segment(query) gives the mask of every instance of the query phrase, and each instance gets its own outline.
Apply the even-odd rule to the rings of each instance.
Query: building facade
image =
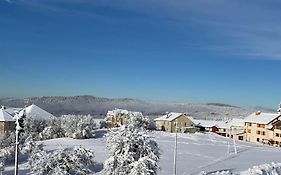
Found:
[[[278,137],[281,132],[280,127],[281,129],[280,117],[280,113],[263,113],[259,111],[258,111],[245,118],[245,140],[250,142],[259,143],[263,143],[273,145],[280,142],[281,141],[280,137]]]
[[[197,130],[194,124],[190,119],[185,113],[178,113],[172,112],[155,119],[156,128],[159,130],[173,133],[178,132],[196,132]]]
[[[0,110],[0,133],[4,133],[10,131],[15,131],[15,122],[12,115],[9,114],[3,106]]]

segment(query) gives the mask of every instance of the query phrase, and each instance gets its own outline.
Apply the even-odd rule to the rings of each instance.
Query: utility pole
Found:
[[[228,154],[230,154],[230,144],[232,132],[232,126],[230,126],[229,131],[229,135],[228,148]],[[232,138],[233,142],[234,151],[235,155],[237,154],[237,150],[235,138],[234,137]]]
[[[19,136],[22,131],[23,133],[24,121],[25,115],[25,111],[21,111],[23,112],[17,112],[15,116],[16,122],[16,132],[15,130],[16,135],[15,152],[15,170],[14,175],[18,175],[18,162],[19,146]]]
[[[173,170],[174,168],[173,175],[176,175],[176,168],[177,154],[177,133],[178,129],[177,131],[178,127],[178,122],[176,118],[175,125],[175,133],[176,131],[175,139],[174,154],[174,165]]]
[[[18,154],[19,148],[18,150],[19,142],[19,133],[16,129],[16,137],[15,152],[15,170],[14,175],[18,175]]]

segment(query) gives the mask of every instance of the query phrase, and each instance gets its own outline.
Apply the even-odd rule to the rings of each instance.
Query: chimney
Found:
[[[281,114],[281,102],[280,102],[277,110],[278,114]]]
[[[169,112],[166,112],[166,118],[169,118]]]
[[[261,114],[261,111],[257,111],[256,114],[257,116]]]

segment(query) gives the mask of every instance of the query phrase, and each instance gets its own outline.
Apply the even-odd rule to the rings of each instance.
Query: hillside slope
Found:
[[[184,112],[195,117],[200,118],[229,118],[245,116],[249,114],[255,110],[245,109],[238,107],[224,104],[214,103],[203,104],[185,103],[157,103],[147,102],[139,100],[126,98],[118,99],[114,99],[104,98],[92,96],[73,96],[69,97],[59,96],[47,96],[45,97],[32,97],[23,99],[9,98],[0,98],[0,104],[9,107],[22,107],[27,104],[31,104],[33,103],[42,108],[57,116],[64,114],[78,114],[105,115],[107,111],[116,108],[121,108],[136,111],[140,111],[147,115],[154,116],[161,115],[168,111],[171,112]]]

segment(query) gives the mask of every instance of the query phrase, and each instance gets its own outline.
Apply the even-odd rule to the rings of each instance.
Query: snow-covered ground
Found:
[[[215,134],[213,133],[204,134],[199,133],[195,134],[178,134],[177,175],[186,175],[199,174],[202,170],[208,173],[217,171],[226,170],[233,172],[239,172],[260,164],[275,162],[281,162],[281,148],[270,147],[262,145],[258,145],[244,142],[236,141],[238,155],[234,155],[234,150],[233,141]],[[173,171],[173,162],[174,140],[175,134],[171,134],[159,132],[154,136],[160,147],[162,155],[161,154],[160,163],[161,169],[159,174],[167,175],[171,175]],[[229,150],[228,149],[228,145],[230,145]]]
[[[198,174],[203,171],[208,173],[216,171],[225,170],[235,172],[245,171],[254,166],[274,162],[281,162],[281,148],[270,147],[262,145],[258,145],[244,142],[236,141],[238,155],[234,155],[233,141],[212,133],[203,134],[201,133],[196,134],[178,134],[177,175],[187,175]],[[102,129],[99,133],[97,138],[85,140],[81,140],[66,138],[55,139],[44,141],[44,150],[51,151],[61,148],[70,148],[76,146],[80,146],[91,149],[95,152],[96,159],[97,163],[96,168],[97,174],[102,174],[102,164],[106,158],[105,139],[103,136],[104,132]],[[162,132],[151,133],[159,145],[161,150],[160,164],[161,168],[159,171],[159,175],[171,175],[173,171],[173,165],[174,143],[175,134],[171,134]],[[27,161],[21,161],[20,168],[20,174],[26,174],[29,172]],[[3,174],[13,174],[13,165],[6,167],[6,172]],[[230,146],[228,152],[228,144]]]

